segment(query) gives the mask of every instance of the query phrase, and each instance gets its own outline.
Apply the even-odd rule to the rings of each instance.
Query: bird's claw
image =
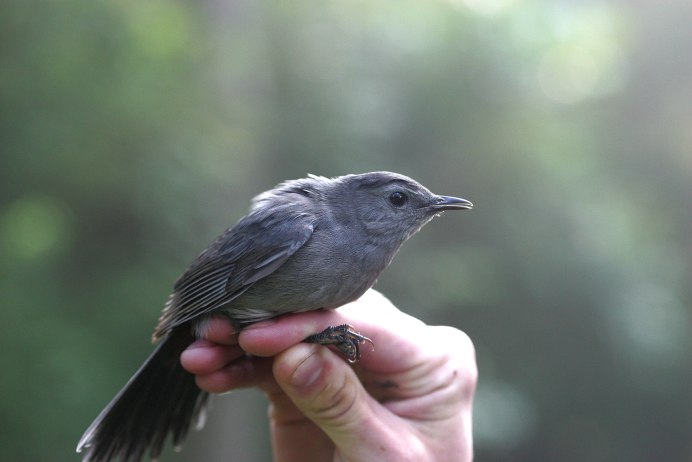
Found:
[[[304,342],[315,343],[326,346],[330,345],[335,347],[344,354],[350,363],[355,363],[361,358],[360,345],[366,342],[370,343],[374,351],[374,344],[372,340],[364,336],[353,330],[353,327],[347,324],[336,326],[331,326],[319,333],[307,337]]]

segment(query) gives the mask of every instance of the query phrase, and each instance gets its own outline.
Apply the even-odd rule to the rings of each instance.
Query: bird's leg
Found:
[[[336,326],[331,326],[319,333],[306,337],[304,341],[310,343],[315,343],[326,346],[331,345],[335,347],[344,354],[351,363],[357,362],[361,358],[360,349],[360,345],[366,342],[370,343],[374,349],[372,340],[354,331],[352,326],[346,324]]]

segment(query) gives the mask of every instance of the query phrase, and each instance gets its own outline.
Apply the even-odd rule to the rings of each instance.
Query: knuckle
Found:
[[[475,391],[478,379],[478,370],[476,360],[476,351],[472,340],[466,333],[458,329],[447,326],[441,326],[436,328],[440,330],[436,334],[441,341],[445,346],[445,354],[448,365],[452,370],[451,385],[460,395],[464,399],[468,399]]]
[[[332,382],[328,381],[317,397],[316,404],[313,411],[315,417],[323,421],[340,422],[348,422],[352,420],[358,400],[358,395],[357,388],[353,386],[352,381],[345,377],[338,386],[334,386]]]

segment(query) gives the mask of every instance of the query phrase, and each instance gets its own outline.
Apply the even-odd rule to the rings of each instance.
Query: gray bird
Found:
[[[153,334],[153,339],[160,342],[152,354],[87,429],[78,444],[77,451],[87,450],[82,461],[100,462],[118,458],[123,461],[140,461],[148,451],[151,458],[158,457],[170,433],[174,445],[181,444],[191,424],[203,414],[209,395],[196,386],[194,376],[185,371],[179,363],[179,356],[200,333],[212,315],[225,314],[236,329],[286,313],[335,308],[357,299],[374,284],[379,274],[388,266],[401,245],[434,217],[446,210],[472,209],[471,202],[459,198],[435,195],[419,183],[403,175],[386,171],[331,178],[315,176],[285,182],[255,197],[249,213],[210,244],[176,282]],[[309,337],[305,341],[336,346],[353,362],[360,357],[359,345],[368,339],[345,326],[336,326]]]

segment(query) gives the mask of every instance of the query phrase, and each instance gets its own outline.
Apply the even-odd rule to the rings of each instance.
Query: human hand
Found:
[[[378,292],[370,290],[358,300],[334,310],[291,314],[252,325],[237,333],[225,319],[216,319],[210,323],[204,338],[193,343],[181,356],[182,366],[196,376],[197,384],[206,391],[217,393],[256,385],[264,390],[270,402],[270,419],[274,459],[281,462],[304,461],[470,461],[472,457],[471,421],[472,403],[477,377],[474,348],[469,338],[459,330],[450,327],[430,326],[400,311]],[[373,340],[375,348],[372,352],[368,343],[362,344],[362,359],[352,366],[336,353],[322,346],[301,342],[304,338],[327,327],[350,323],[359,332]]]

